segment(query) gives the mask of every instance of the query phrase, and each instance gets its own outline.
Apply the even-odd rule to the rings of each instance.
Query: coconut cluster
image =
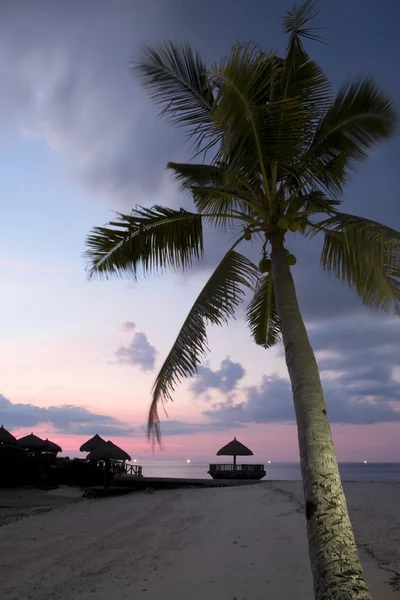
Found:
[[[288,217],[284,216],[279,219],[277,224],[280,229],[285,230],[285,231],[289,229],[291,232],[295,232],[299,229],[299,224],[298,220],[289,220]]]
[[[259,269],[262,274],[265,274],[270,272],[272,263],[270,258],[265,257],[264,256],[259,263]],[[295,265],[297,261],[296,257],[292,254],[286,249],[285,250],[287,261],[290,266],[294,266]]]

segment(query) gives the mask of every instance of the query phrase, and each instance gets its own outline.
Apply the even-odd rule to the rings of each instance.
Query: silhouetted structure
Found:
[[[16,446],[17,444],[17,439],[7,430],[1,424],[0,431],[0,445],[9,445]]]
[[[126,452],[111,441],[104,442],[95,449],[88,454],[87,460],[93,460],[98,461],[113,460],[122,461],[131,460],[131,457]]]
[[[62,448],[57,444],[51,441],[46,438],[45,442],[46,446],[45,452],[49,452],[57,454],[57,453],[62,452]]]
[[[131,460],[131,457],[122,449],[110,441],[102,443],[95,449],[88,454],[87,460],[99,462],[100,461],[104,462],[104,486],[107,490],[109,486],[109,473],[111,469],[111,461],[123,461]],[[124,472],[123,466],[120,471]]]
[[[102,444],[106,443],[106,441],[97,434],[94,435],[94,436],[87,441],[80,447],[80,451],[83,452],[92,452]]]
[[[263,478],[266,474],[263,464],[246,464],[238,465],[236,461],[236,456],[252,456],[253,452],[241,443],[236,438],[218,451],[216,456],[233,456],[233,464],[210,464],[208,473],[210,474],[213,479],[251,479],[258,480]]]
[[[30,452],[38,453],[46,451],[46,442],[42,439],[32,433],[17,440],[17,445],[22,448]]]

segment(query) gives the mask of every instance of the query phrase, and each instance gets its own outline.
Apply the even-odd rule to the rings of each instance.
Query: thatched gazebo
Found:
[[[46,446],[46,447],[45,451],[57,454],[57,453],[62,452],[62,448],[57,444],[51,441],[46,438],[45,442]]]
[[[222,448],[217,452],[217,456],[233,456],[233,464],[236,468],[236,456],[253,456],[253,452],[248,448],[241,443],[234,437],[234,439]]]
[[[16,446],[17,444],[17,439],[8,431],[1,424],[0,431],[0,445],[9,445]]]
[[[237,456],[253,456],[253,452],[247,447],[238,441],[235,436],[233,440],[223,447],[217,452],[217,456],[233,456],[233,463],[227,464],[210,464],[208,473],[215,479],[252,479],[257,480],[263,478],[266,474],[263,464],[244,464],[238,465],[236,460]]]
[[[106,443],[106,441],[97,434],[96,433],[93,437],[88,440],[80,447],[80,451],[83,452],[91,452],[98,448],[101,445]]]
[[[95,449],[88,454],[87,460],[94,461],[100,461],[104,462],[104,487],[107,489],[109,486],[109,480],[108,475],[110,468],[110,461],[122,461],[131,460],[131,457],[126,452],[111,441],[108,441],[101,444]]]
[[[126,452],[111,441],[106,441],[108,442],[104,442],[95,449],[88,454],[87,460],[93,460],[100,461],[113,460],[122,461],[131,460],[131,458]]]
[[[23,437],[17,440],[17,445],[22,448],[28,451],[38,453],[46,451],[46,442],[42,439],[32,433],[31,434]]]

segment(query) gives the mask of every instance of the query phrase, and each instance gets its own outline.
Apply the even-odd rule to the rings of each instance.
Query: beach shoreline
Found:
[[[120,497],[66,503],[48,512],[32,516],[0,528],[0,576],[3,600],[28,597],[32,600],[90,600],[105,600],[114,597],[123,600],[142,596],[151,600],[173,597],[191,600],[260,600],[270,596],[273,600],[311,599],[312,591],[300,482],[274,481],[245,487],[169,490],[148,494],[139,492]],[[362,562],[373,596],[382,600],[400,599],[400,517],[398,513],[400,483],[344,483],[345,490]]]

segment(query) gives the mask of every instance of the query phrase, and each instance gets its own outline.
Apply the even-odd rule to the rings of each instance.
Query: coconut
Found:
[[[278,223],[277,224],[280,229],[285,230],[287,229],[289,225],[289,220],[286,218],[288,217],[281,217],[278,221]]]
[[[251,239],[251,231],[248,227],[244,229],[244,238],[246,241],[250,241]]]
[[[259,269],[262,274],[264,274],[270,271],[271,267],[271,259],[266,258],[262,258],[259,264]]]

